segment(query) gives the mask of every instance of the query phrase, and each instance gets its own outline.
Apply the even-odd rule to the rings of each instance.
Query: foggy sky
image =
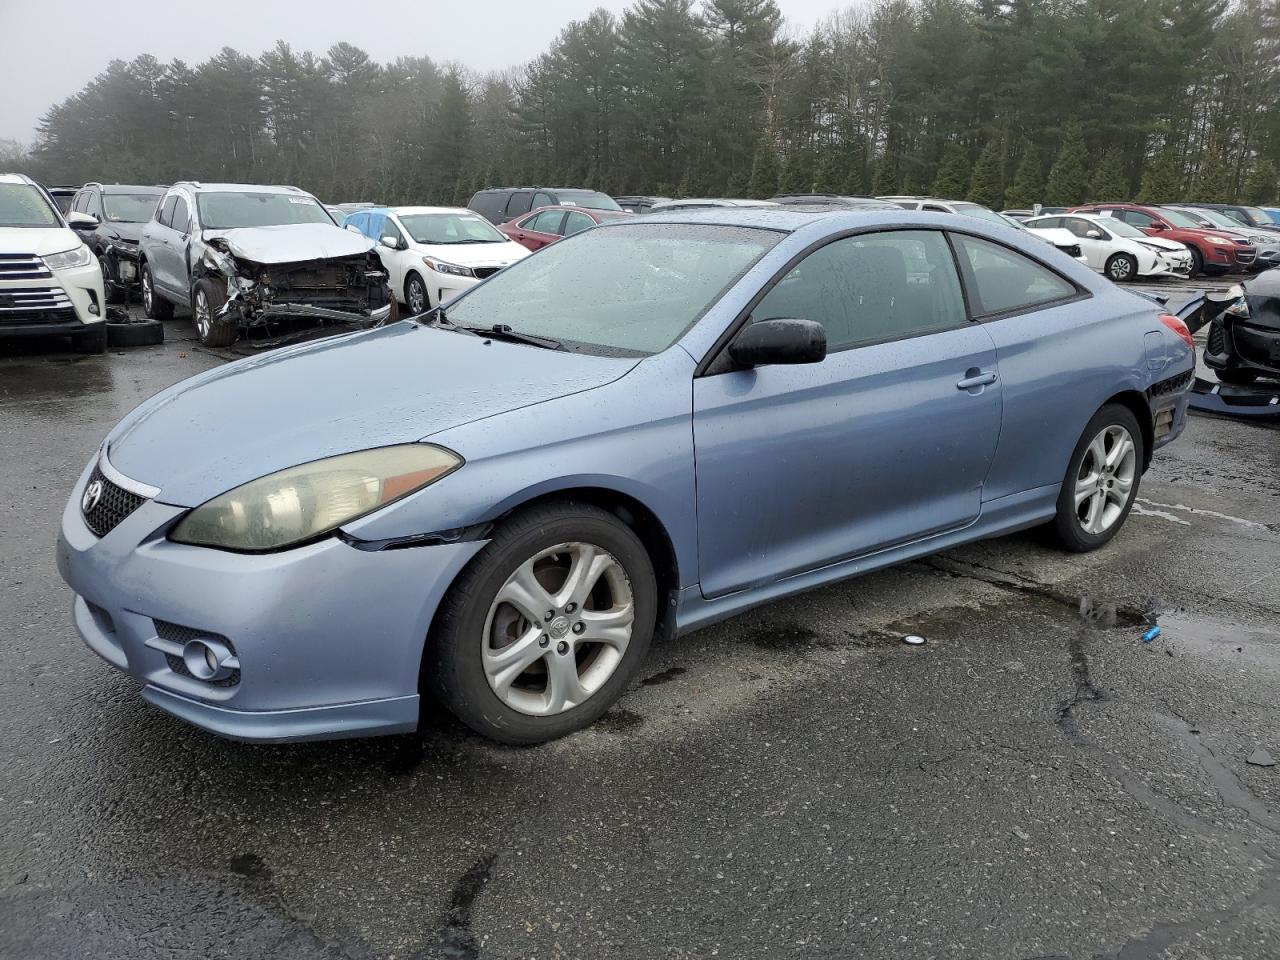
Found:
[[[78,91],[113,59],[129,60],[146,52],[165,62],[178,58],[193,66],[228,46],[255,57],[283,38],[297,51],[322,52],[342,39],[367,51],[379,63],[404,55],[427,56],[438,63],[456,61],[479,71],[516,67],[542,52],[566,24],[601,6],[619,14],[631,0],[310,0],[301,3],[276,0],[136,0],[104,5],[78,0],[0,0],[0,138],[33,141],[40,116],[51,106]],[[854,0],[778,0],[792,30],[805,30],[834,10],[848,5]]]

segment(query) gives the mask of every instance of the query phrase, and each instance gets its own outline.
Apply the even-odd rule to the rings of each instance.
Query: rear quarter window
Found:
[[[1021,311],[1071,299],[1079,292],[1074,285],[1044,265],[1011,249],[989,241],[966,235],[954,234],[955,239],[970,291],[973,311],[978,316],[990,316]]]

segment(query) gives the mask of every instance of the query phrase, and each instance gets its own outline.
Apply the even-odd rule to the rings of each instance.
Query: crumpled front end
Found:
[[[362,328],[378,326],[392,319],[393,303],[387,273],[376,253],[368,252],[339,257],[266,264],[236,256],[229,244],[221,238],[210,239],[196,268],[196,279],[208,277],[226,285],[226,301],[219,314],[232,317],[241,329],[267,328],[273,333],[284,332],[301,324],[347,324]]]
[[[1230,383],[1247,383],[1259,378],[1280,378],[1280,269],[1272,269],[1230,291],[1234,296],[1217,315],[1210,320],[1204,355],[1205,364],[1217,372],[1220,379]]]

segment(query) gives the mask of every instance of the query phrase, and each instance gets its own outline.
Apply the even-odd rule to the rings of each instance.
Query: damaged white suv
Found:
[[[201,343],[210,346],[227,346],[243,334],[256,333],[268,341],[315,325],[376,326],[396,319],[396,305],[387,283],[388,276],[371,240],[340,228],[317,199],[296,187],[184,182],[169,187],[143,231],[140,247],[140,277],[144,309],[151,319],[170,319],[175,304],[190,307]]]
[[[45,191],[28,177],[18,174],[0,174],[0,337],[70,335],[78,352],[101,353],[107,349],[103,276],[97,259],[64,218]]]

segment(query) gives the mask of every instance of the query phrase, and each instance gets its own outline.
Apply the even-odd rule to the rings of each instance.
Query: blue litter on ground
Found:
[[[1161,635],[1162,631],[1161,627],[1155,625],[1142,636],[1142,642],[1149,643]]]

